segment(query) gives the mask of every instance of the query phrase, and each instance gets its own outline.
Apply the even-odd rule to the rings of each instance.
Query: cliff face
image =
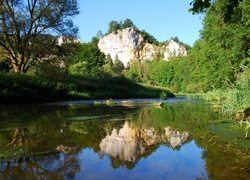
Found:
[[[164,60],[168,60],[172,57],[182,56],[186,56],[187,52],[185,48],[176,42],[172,40],[169,41],[168,45],[164,45],[160,47],[146,42],[145,41],[140,34],[135,31],[136,30],[129,28],[127,28],[122,30],[118,30],[117,34],[112,33],[101,38],[98,44],[98,46],[101,52],[105,53],[106,55],[110,54],[112,59],[115,60],[116,56],[117,56],[120,61],[122,61],[125,66],[126,67],[128,63],[132,60],[134,61],[145,60],[152,60],[155,53],[160,53],[164,55]]]

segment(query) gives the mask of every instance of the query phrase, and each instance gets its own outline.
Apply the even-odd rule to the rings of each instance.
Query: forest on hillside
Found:
[[[0,53],[1,97],[8,99],[11,91],[19,91],[15,96],[23,96],[31,93],[36,94],[43,91],[47,88],[52,92],[59,92],[65,95],[70,93],[78,94],[76,98],[81,96],[87,91],[98,92],[100,95],[82,96],[83,97],[94,98],[112,96],[112,93],[106,96],[101,92],[104,88],[99,85],[97,86],[94,82],[105,81],[104,86],[110,82],[118,82],[110,79],[115,78],[121,78],[118,83],[130,82],[127,84],[140,83],[167,88],[173,92],[192,93],[208,92],[220,90],[233,90],[237,92],[234,96],[240,97],[241,101],[249,94],[250,79],[249,75],[250,49],[250,2],[246,0],[233,1],[229,0],[220,0],[215,3],[207,1],[193,1],[193,8],[189,10],[194,13],[204,13],[203,28],[200,33],[200,39],[197,40],[192,47],[180,41],[177,36],[172,38],[185,47],[188,51],[188,56],[174,58],[169,61],[164,61],[161,54],[155,54],[154,59],[144,62],[140,61],[132,62],[126,70],[118,58],[112,60],[110,56],[105,56],[99,49],[97,45],[100,38],[104,36],[100,31],[89,43],[74,43],[74,37],[77,33],[77,28],[73,25],[71,17],[79,13],[78,7],[76,1],[71,1],[67,4],[63,3],[59,5],[55,8],[55,4],[45,4],[46,13],[42,12],[38,13],[33,9],[41,8],[42,4],[38,5],[34,3],[26,7],[26,4],[18,3],[14,1],[6,1],[9,5],[1,4],[1,14]],[[118,22],[111,19],[106,35],[110,33],[115,33],[119,29],[128,28],[133,28],[148,42],[157,45],[169,42],[160,42],[155,38],[144,30],[140,30],[130,19]],[[64,43],[60,45],[57,43],[58,37],[50,34],[52,30],[60,34],[63,32],[64,38]],[[17,12],[29,8],[28,15],[20,15],[13,14],[11,7],[16,7]],[[39,75],[40,84],[38,85],[36,79]],[[24,76],[22,79],[24,83],[21,83],[20,76]],[[37,86],[40,86],[41,90],[37,91]],[[243,106],[249,105],[247,100]],[[5,79],[11,79],[7,83]],[[18,84],[16,88],[13,84]]]

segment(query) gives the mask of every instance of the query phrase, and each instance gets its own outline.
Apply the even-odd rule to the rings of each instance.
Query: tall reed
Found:
[[[224,113],[231,114],[235,114],[242,113],[244,109],[250,106],[250,69],[246,67],[244,67],[244,72],[238,75],[237,79],[236,84],[231,86],[229,90],[223,94],[222,95],[225,100],[223,101],[222,106],[222,110]]]

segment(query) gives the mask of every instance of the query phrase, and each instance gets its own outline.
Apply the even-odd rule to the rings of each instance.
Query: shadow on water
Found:
[[[101,103],[96,104],[92,101],[76,101],[41,105],[13,106],[0,106],[0,179],[63,179],[118,179],[151,179],[155,178],[170,179],[202,179],[245,178],[250,177],[249,170],[250,158],[249,149],[240,150],[230,142],[223,140],[218,135],[210,133],[217,119],[221,119],[219,113],[211,109],[208,103],[199,100],[189,101],[182,98],[175,98],[164,101],[164,107],[155,105],[156,99],[150,99],[116,100],[112,106]],[[228,127],[235,125],[232,123],[225,123]]]

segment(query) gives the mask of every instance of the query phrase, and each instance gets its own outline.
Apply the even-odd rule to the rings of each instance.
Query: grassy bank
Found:
[[[246,109],[250,107],[250,69],[245,67],[244,72],[240,73],[237,77],[237,80],[235,84],[228,83],[228,88],[224,90],[217,89],[210,92],[202,93],[188,94],[190,93],[184,94],[188,99],[198,98],[206,100],[211,101],[221,107],[221,111],[224,115],[229,116],[236,118],[236,116],[240,114],[244,117],[244,114],[242,114]]]
[[[55,78],[48,77],[44,77],[35,75],[19,74],[14,74],[0,73],[0,103],[19,103],[42,102],[48,102],[64,100],[89,99],[112,98],[158,98],[163,91],[167,94],[168,97],[174,97],[173,93],[165,89],[140,85],[124,77],[117,77],[101,79],[76,76],[53,77]]]

